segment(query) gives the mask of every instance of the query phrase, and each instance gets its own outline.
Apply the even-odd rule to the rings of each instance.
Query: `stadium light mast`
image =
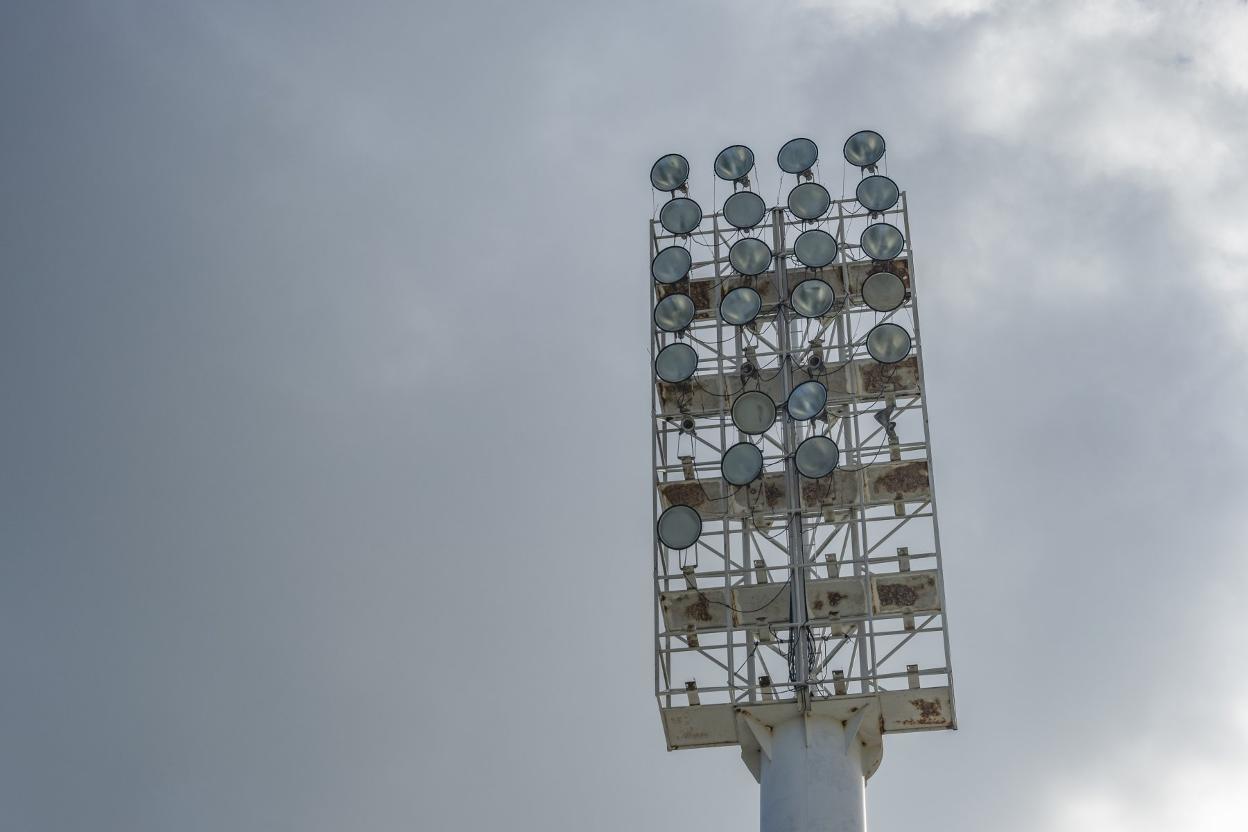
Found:
[[[648,227],[651,270],[656,694],[669,750],[735,745],[760,786],[762,832],[862,832],[866,829],[865,783],[881,763],[883,733],[956,728],[913,261],[905,193],[880,168],[885,139],[874,131],[859,131],[843,145],[844,162],[860,174],[853,198],[834,199],[817,180],[818,147],[806,137],[788,141],[776,156],[782,177],[792,183],[785,205],[769,209],[751,186],[755,155],[743,144],[724,148],[713,161],[714,177],[732,187],[720,210],[707,215],[689,195],[690,163],[678,153],[661,157],[650,170],[652,187],[669,195]]]

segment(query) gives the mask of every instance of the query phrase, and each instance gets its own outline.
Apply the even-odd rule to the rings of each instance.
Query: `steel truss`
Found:
[[[883,731],[955,727],[952,679],[922,362],[922,345],[905,193],[894,209],[872,217],[852,199],[835,201],[822,222],[801,222],[782,208],[772,209],[758,228],[743,232],[726,225],[721,214],[706,215],[697,232],[676,238],[651,221],[648,231],[651,258],[669,244],[685,245],[695,257],[690,276],[674,286],[651,283],[651,305],[675,290],[691,295],[697,311],[691,327],[677,335],[651,328],[651,356],[677,340],[689,343],[700,356],[697,375],[680,385],[656,381],[653,392],[654,521],[671,504],[692,505],[704,519],[701,539],[688,551],[670,550],[654,537],[655,688],[671,748],[735,742],[710,730],[679,729],[706,706],[744,707],[789,702],[807,708],[844,697],[886,697],[913,704],[916,711],[888,719],[891,705],[883,703]],[[745,390],[765,390],[782,408],[776,422],[765,434],[754,438],[738,433],[729,415],[732,400]],[[796,444],[813,435],[829,435],[841,449],[840,466],[829,479],[799,478],[792,462]],[[723,452],[740,441],[754,441],[764,453],[764,476],[747,487],[733,488],[718,470]],[[898,323],[912,335],[911,355],[895,365],[880,365],[866,353],[867,331],[886,320]],[[907,246],[895,261],[864,260],[856,240],[864,226],[882,219],[902,228]],[[794,285],[811,278],[823,279],[835,289],[836,302],[827,316],[813,321],[797,317],[785,301]],[[834,263],[818,271],[805,268],[791,254],[796,234],[816,226],[833,235],[842,249]],[[894,311],[879,313],[862,304],[861,282],[875,271],[892,271],[906,283],[906,300]],[[745,236],[763,238],[777,255],[770,270],[753,278],[736,274],[727,262],[730,245]],[[765,302],[759,318],[747,328],[728,325],[716,314],[723,294],[743,284],[757,289]],[[830,392],[826,411],[811,422],[793,422],[781,406],[795,386],[809,379],[821,380]]]

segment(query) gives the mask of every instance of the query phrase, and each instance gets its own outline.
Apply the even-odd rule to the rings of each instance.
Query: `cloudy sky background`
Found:
[[[757,788],[732,749],[666,753],[652,693],[646,223],[653,205],[645,174],[658,154],[682,151],[694,165],[694,195],[708,206],[714,152],[739,141],[757,150],[764,195],[775,193],[774,152],[787,137],[809,135],[824,148],[823,181],[838,192],[840,142],[867,126],[889,139],[889,171],[910,194],[962,730],[891,738],[867,793],[873,830],[1218,832],[1248,827],[1248,640],[1242,632],[1248,325],[1248,7],[1241,3],[1032,2],[574,3],[109,3],[9,3],[0,15],[0,697],[0,828],[36,832],[329,830],[757,828]]]

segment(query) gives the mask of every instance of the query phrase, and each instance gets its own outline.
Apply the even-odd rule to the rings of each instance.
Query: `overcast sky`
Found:
[[[648,313],[649,164],[663,152],[683,152],[694,166],[693,195],[710,206],[711,159],[726,144],[752,145],[769,201],[777,147],[800,134],[822,145],[824,182],[838,193],[840,142],[868,126],[889,140],[889,172],[910,195],[961,731],[891,737],[867,793],[872,829],[944,832],[1206,832],[1248,829],[1248,640],[1243,631],[1248,315],[1248,7],[1240,3],[916,0],[779,3],[106,2],[6,2],[0,21],[0,825],[15,832],[383,832],[419,829],[754,830],[758,788],[731,748],[667,753],[652,693]]]

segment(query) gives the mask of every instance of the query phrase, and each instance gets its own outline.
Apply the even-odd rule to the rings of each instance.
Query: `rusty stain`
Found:
[[[705,596],[699,595],[698,601],[690,604],[685,607],[685,615],[690,619],[705,622],[712,622],[712,618],[709,601]]]
[[[845,594],[833,591],[829,591],[827,594],[828,602],[834,607],[839,605],[841,601],[846,600],[849,596]]]
[[[689,285],[688,293],[694,303],[695,309],[700,310],[707,310],[710,306],[711,281],[694,281]]]
[[[697,482],[680,482],[663,486],[663,493],[671,505],[686,505],[695,507],[705,502],[706,496],[702,484]]]
[[[925,723],[942,720],[942,707],[939,700],[912,699],[909,703],[919,711],[919,717],[918,722]]]
[[[893,467],[876,478],[874,483],[877,491],[881,494],[893,494],[896,498],[900,498],[907,494],[926,491],[929,485],[927,461],[916,461]]]
[[[821,600],[815,600],[812,605],[812,608],[816,611],[821,611],[825,603]]]
[[[913,606],[918,600],[918,593],[913,587],[900,583],[891,584],[879,583],[876,588],[882,605],[892,607],[906,607]]]

